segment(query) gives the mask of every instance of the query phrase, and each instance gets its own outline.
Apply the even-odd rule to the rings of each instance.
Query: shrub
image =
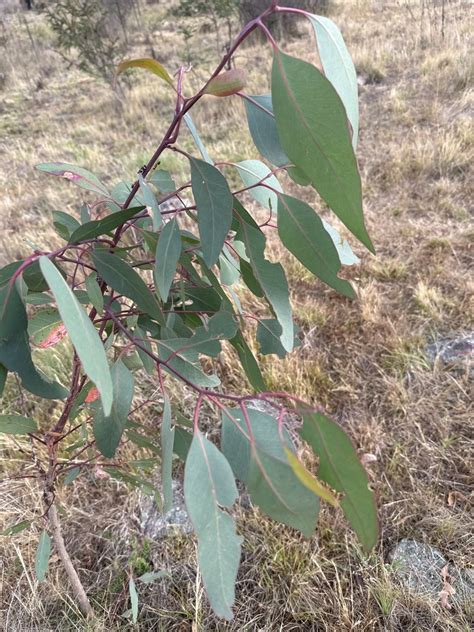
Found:
[[[69,62],[74,63],[83,71],[108,82],[112,82],[115,72],[116,65],[126,52],[128,38],[127,33],[127,20],[131,7],[132,0],[53,0],[42,4],[41,9],[45,14],[48,22],[57,39],[57,46],[59,51]]]
[[[238,495],[235,478],[246,484],[252,503],[272,518],[311,537],[318,520],[320,500],[341,508],[367,552],[376,543],[377,531],[374,501],[364,470],[347,435],[325,412],[284,392],[269,392],[249,342],[255,335],[262,354],[287,355],[298,343],[284,267],[265,258],[266,234],[276,230],[283,245],[310,271],[349,300],[356,295],[350,283],[339,276],[341,263],[355,260],[347,244],[306,202],[284,193],[279,178],[284,171],[301,186],[312,186],[346,226],[369,250],[373,248],[364,223],[359,175],[354,150],[357,138],[357,86],[354,68],[337,27],[328,19],[306,14],[316,31],[323,70],[281,51],[265,25],[265,18],[292,10],[272,5],[244,28],[204,85],[192,96],[184,97],[185,68],[179,67],[175,81],[156,59],[140,59],[121,63],[119,73],[138,66],[155,74],[176,96],[176,108],[166,134],[134,183],[119,182],[111,189],[87,169],[63,163],[43,163],[37,168],[90,192],[98,201],[75,215],[55,211],[54,226],[64,244],[52,251],[36,251],[0,270],[0,384],[3,389],[8,373],[13,373],[27,391],[37,397],[64,401],[58,417],[39,426],[35,418],[13,411],[0,415],[0,433],[28,436],[33,448],[28,477],[34,469],[43,489],[45,513],[11,526],[6,536],[35,525],[42,525],[36,560],[37,579],[45,580],[53,540],[82,610],[89,615],[92,608],[62,539],[56,496],[59,487],[95,467],[103,477],[112,477],[157,497],[152,468],[158,460],[161,470],[160,503],[166,513],[173,503],[172,475],[174,454],[184,461],[184,498],[197,536],[199,566],[211,605],[217,615],[230,620],[242,544],[230,511]],[[256,147],[264,159],[222,164],[210,158],[189,114],[205,98],[244,98],[248,126]],[[241,44],[256,29],[262,30],[273,50],[271,94],[246,96],[244,69],[223,70]],[[32,344],[45,354],[67,336],[73,346],[72,368],[68,386],[46,379],[32,361]],[[251,387],[250,393],[226,393],[212,367],[224,343],[234,350]],[[145,401],[160,407],[160,429],[130,422],[139,371],[148,373],[159,394]],[[160,156],[171,151],[187,162],[189,177],[176,184],[173,175],[159,168]],[[202,424],[203,403],[214,412],[221,448],[205,434]],[[192,408],[178,412],[180,402],[173,401],[174,379],[194,393]],[[299,458],[296,447],[304,443],[313,451],[319,465],[312,473]],[[126,439],[147,452],[148,458],[128,462],[121,448]],[[197,149],[189,155],[179,143],[182,127],[189,127]],[[137,621],[139,602],[135,579],[130,575],[131,618]],[[242,206],[248,194],[264,209],[264,219]],[[240,177],[242,184],[232,188],[221,169],[225,166]],[[242,286],[260,299],[258,310],[243,301]],[[288,416],[292,419],[292,435],[286,427]]]

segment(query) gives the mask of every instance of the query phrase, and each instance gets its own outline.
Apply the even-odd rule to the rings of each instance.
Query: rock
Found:
[[[448,604],[453,602],[462,607],[472,609],[474,602],[474,575],[471,569],[459,569],[449,562],[438,549],[429,545],[415,540],[403,539],[396,546],[391,553],[390,558],[394,572],[404,587],[414,594],[439,602],[441,598],[440,594],[446,586],[443,577],[443,570],[446,566],[449,575],[448,582],[455,592],[449,597]]]
[[[429,360],[433,365],[437,362],[448,368],[451,367],[460,370],[467,370],[470,376],[474,377],[474,332],[473,332],[455,337],[447,337],[436,341],[428,345],[426,352]]]
[[[181,482],[177,480],[173,480],[173,507],[168,513],[163,514],[151,496],[143,496],[140,503],[141,519],[141,526],[144,534],[151,539],[162,539],[169,535],[180,533],[181,534],[187,534],[192,532],[193,528],[185,506],[183,486]]]

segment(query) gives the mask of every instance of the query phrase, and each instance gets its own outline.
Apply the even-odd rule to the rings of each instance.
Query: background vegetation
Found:
[[[218,624],[206,606],[199,577],[195,576],[195,543],[185,535],[152,542],[142,535],[139,493],[96,472],[62,489],[71,511],[63,516],[68,545],[101,618],[98,629],[126,630],[128,567],[136,572],[165,569],[172,577],[140,590],[142,630],[468,630],[470,613],[410,596],[397,584],[387,553],[401,537],[413,537],[433,543],[458,565],[467,565],[473,524],[469,512],[469,376],[429,365],[425,348],[431,340],[472,327],[472,261],[469,249],[474,233],[468,217],[472,183],[473,134],[469,114],[472,103],[469,2],[438,3],[419,0],[395,1],[351,0],[330,3],[328,10],[343,32],[360,75],[361,137],[358,153],[364,182],[366,216],[378,256],[358,251],[363,261],[349,272],[360,296],[353,304],[308,277],[296,261],[288,261],[296,315],[305,337],[302,345],[286,362],[262,359],[269,384],[325,406],[348,430],[365,458],[379,504],[382,535],[378,550],[368,559],[363,558],[340,516],[326,509],[318,535],[310,542],[240,506],[237,526],[246,536],[234,623]],[[58,52],[58,41],[43,13],[17,11],[17,2],[2,2],[0,18],[0,186],[1,264],[24,254],[35,244],[48,248],[57,241],[49,226],[51,209],[74,209],[76,190],[34,171],[35,163],[58,160],[87,166],[107,180],[132,177],[153,150],[175,104],[157,80],[135,72],[118,100],[108,84],[92,78]],[[65,589],[61,567],[53,558],[47,584],[36,584],[32,572],[38,535],[33,530],[1,541],[2,625],[7,630],[87,630]],[[172,17],[169,3],[146,3],[136,0],[127,18],[127,57],[155,54],[169,69],[192,59],[191,83],[196,87],[217,58],[215,29],[208,16]],[[232,161],[255,157],[251,142],[240,123],[244,107],[237,101],[208,100],[197,109],[194,119],[210,149]],[[0,529],[42,511],[35,482],[1,480],[0,489]],[[237,60],[250,74],[250,87],[269,72],[269,52],[256,40]],[[44,369],[61,377],[70,369],[67,343],[61,344]],[[29,411],[30,403],[23,400],[14,380],[9,379],[4,411]],[[0,451],[12,461],[30,444],[1,436]],[[229,358],[222,359],[227,381],[233,389],[246,387]],[[292,28],[286,49],[299,56],[309,48]],[[152,425],[154,410],[144,408],[133,419]],[[46,421],[56,410],[46,407],[34,414]],[[143,397],[153,387],[143,377]],[[222,26],[220,46],[225,46],[227,30]],[[161,166],[179,169],[179,163]]]

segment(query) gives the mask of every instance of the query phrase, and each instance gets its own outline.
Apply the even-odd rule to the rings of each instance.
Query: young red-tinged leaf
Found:
[[[235,582],[240,559],[241,539],[236,533],[234,521],[230,515],[222,511],[219,507],[230,508],[237,498],[238,493],[231,467],[222,453],[197,430],[186,458],[184,482],[184,492],[186,505],[198,539],[198,551],[199,565],[205,586],[212,608],[217,615],[229,620],[233,617],[231,608],[235,598]]]
[[[172,220],[166,223],[160,234],[156,250],[154,277],[160,294],[161,299],[165,302],[168,300],[168,296],[176,271],[182,248],[180,231],[176,216]]]
[[[198,212],[198,223],[204,262],[211,267],[218,259],[223,247],[225,239],[230,229],[232,220],[233,197],[226,180],[219,170],[212,165],[196,158],[190,158],[191,170],[192,189]]]
[[[101,181],[94,174],[87,170],[77,166],[65,163],[42,163],[35,166],[38,170],[43,171],[52,175],[58,176],[70,181],[80,187],[98,194],[105,197],[110,197],[109,191]]]
[[[18,435],[36,432],[38,429],[36,422],[30,418],[15,414],[8,414],[6,415],[0,415],[0,433]]]
[[[98,400],[100,396],[99,392],[97,388],[93,386],[89,391],[85,399],[85,403],[91,403]]]
[[[223,97],[232,95],[244,89],[246,82],[246,73],[244,69],[235,68],[221,73],[220,75],[210,80],[203,93],[219,97]]]
[[[280,141],[290,159],[310,180],[312,185],[346,226],[369,250],[374,251],[371,241],[366,229],[363,216],[360,177],[348,127],[345,108],[333,85],[315,66],[275,49],[272,74],[272,100]]]
[[[41,533],[38,546],[36,553],[36,559],[35,566],[36,576],[39,582],[44,581],[48,565],[51,552],[51,540],[49,535],[44,529]]]
[[[57,333],[59,338],[62,334],[62,331],[57,329],[62,325],[59,313],[55,308],[48,308],[38,311],[28,320],[28,332],[33,344],[41,348],[46,348],[51,345],[50,342],[54,345],[54,341]]]
[[[344,431],[334,422],[320,413],[304,413],[304,424],[300,432],[301,437],[309,444],[314,452],[319,458],[318,478],[325,482],[338,492],[344,494],[340,504],[347,519],[356,533],[365,550],[369,551],[376,543],[378,532],[376,510],[373,493],[369,488],[369,482],[365,471],[350,440]]]
[[[168,72],[160,62],[152,58],[140,58],[121,62],[117,68],[117,75],[131,68],[142,68],[158,76],[174,88],[173,81]]]
[[[102,342],[96,329],[79,303],[74,294],[62,277],[57,269],[46,256],[41,256],[40,261],[41,270],[56,300],[58,309],[62,320],[67,330],[85,372],[97,387],[100,393],[105,414],[110,414],[113,400],[113,386],[107,359]]]
[[[42,349],[49,348],[56,345],[60,342],[66,337],[67,333],[66,329],[64,324],[60,324],[52,329],[45,339],[37,346]]]

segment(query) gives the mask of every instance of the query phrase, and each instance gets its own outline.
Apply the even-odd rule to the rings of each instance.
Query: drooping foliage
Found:
[[[176,95],[175,113],[164,139],[134,182],[116,182],[111,188],[86,168],[59,162],[37,165],[42,172],[65,179],[89,193],[108,210],[105,216],[96,214],[97,204],[85,205],[76,214],[54,213],[54,226],[63,243],[57,250],[33,254],[0,270],[0,382],[2,388],[9,372],[17,375],[24,388],[37,397],[64,400],[62,413],[47,429],[17,412],[0,416],[0,433],[25,434],[48,445],[50,460],[42,473],[50,494],[59,483],[70,483],[98,458],[109,475],[153,495],[166,512],[172,507],[174,458],[184,460],[184,498],[197,536],[199,565],[212,608],[221,617],[231,619],[242,542],[231,510],[238,496],[236,479],[246,486],[252,503],[273,519],[310,537],[316,528],[321,501],[342,510],[366,552],[374,546],[377,536],[375,507],[367,476],[347,435],[335,421],[289,394],[268,392],[254,349],[283,358],[300,344],[284,266],[268,257],[269,236],[273,234],[309,271],[347,300],[355,297],[354,287],[344,277],[344,265],[358,261],[346,241],[306,202],[295,196],[296,185],[310,187],[364,246],[374,250],[364,222],[360,179],[355,152],[358,124],[357,92],[352,62],[339,30],[330,19],[304,13],[314,27],[322,69],[287,54],[278,46],[264,26],[267,17],[292,11],[273,4],[243,29],[207,83],[194,95],[185,97],[186,73],[181,67],[175,75],[154,59],[123,61],[118,70],[145,69]],[[225,170],[203,143],[189,113],[205,98],[243,99],[249,132],[255,144],[255,159],[227,164]],[[245,38],[261,28],[273,50],[271,94],[247,95],[244,69],[224,70]],[[155,382],[162,413],[159,436],[133,421],[131,414],[140,370]],[[35,365],[34,345],[45,353],[66,336],[73,346],[72,375],[68,388],[47,379]],[[221,388],[222,371],[212,370],[224,345],[237,356],[249,383],[249,393],[227,393]],[[181,155],[189,172],[181,182],[159,166],[160,155],[169,150]],[[182,382],[195,396],[193,409],[184,416],[173,396],[172,380]],[[47,531],[42,532],[36,562],[38,579],[46,576],[51,544]],[[61,444],[78,420],[82,436],[69,452],[73,466],[57,456]],[[201,422],[204,402],[215,414],[220,442],[206,437]],[[147,452],[149,458],[121,463],[121,445],[126,440]],[[133,621],[139,616],[137,587],[132,576],[129,582]],[[196,147],[191,154],[180,145],[180,133],[188,127]],[[303,445],[313,452],[317,466],[312,471],[299,457]],[[259,310],[253,313],[242,297],[249,292],[259,298]],[[150,472],[158,463],[161,473],[161,494],[157,491]],[[288,432],[287,416],[300,423],[298,432]],[[288,175],[293,181],[291,194],[284,191]],[[9,535],[30,524],[10,528]]]

